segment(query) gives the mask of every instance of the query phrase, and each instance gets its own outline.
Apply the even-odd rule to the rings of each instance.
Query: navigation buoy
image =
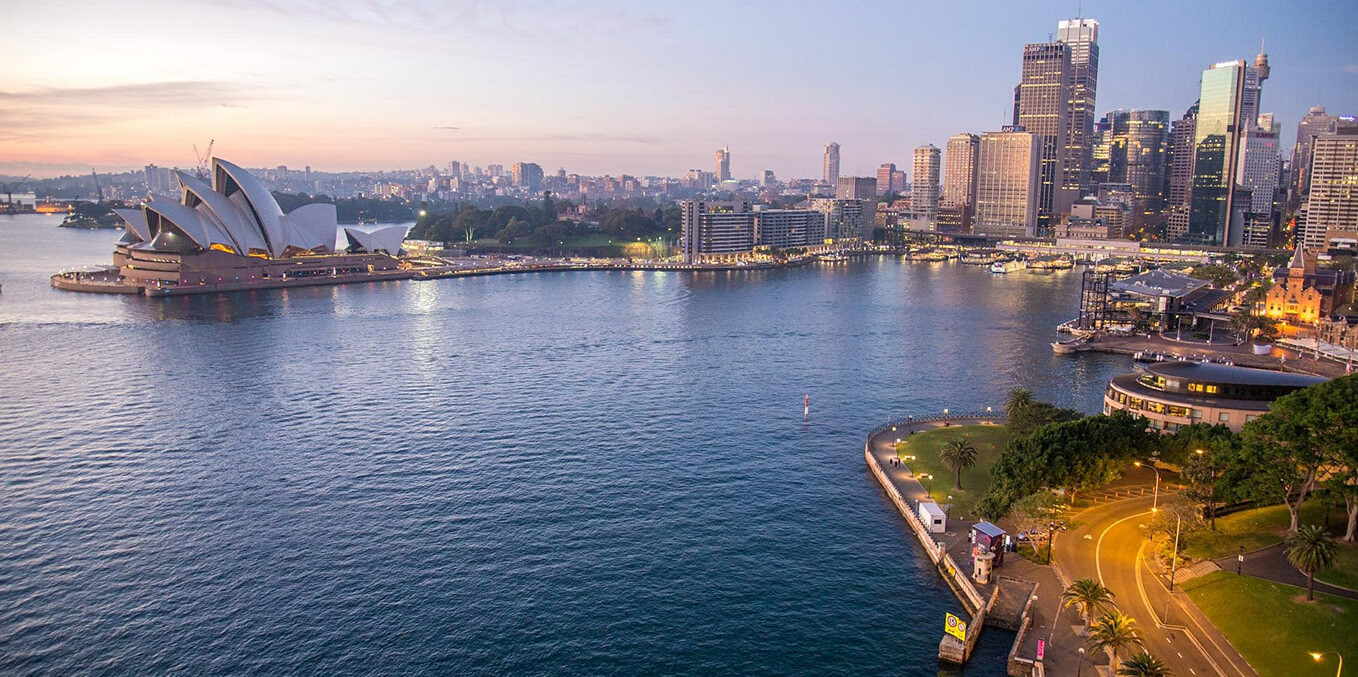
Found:
[[[809,418],[809,393],[804,395],[804,419]]]

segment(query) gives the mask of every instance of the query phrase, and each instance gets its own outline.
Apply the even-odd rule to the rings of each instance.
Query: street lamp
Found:
[[[1149,465],[1145,465],[1140,461],[1135,461],[1134,464],[1137,467],[1147,467],[1154,471],[1156,479],[1154,486],[1153,497],[1153,512],[1158,512],[1158,488],[1160,484],[1160,472],[1153,464]]]
[[[1338,669],[1336,673],[1336,677],[1340,677],[1342,675],[1343,655],[1337,651],[1327,651],[1323,652],[1311,652],[1310,655],[1315,661],[1320,662],[1323,658],[1324,655],[1332,653],[1336,655],[1339,659],[1338,665]]]
[[[1050,521],[1049,523],[1047,557],[1047,563],[1050,564],[1052,559],[1052,548],[1054,537],[1054,532],[1058,530],[1065,530],[1065,526],[1064,521]]]
[[[1084,647],[1078,647],[1079,658],[1079,662],[1077,666],[1077,677],[1081,674],[1085,656],[1086,651]]]
[[[1174,545],[1174,549],[1172,553],[1171,568],[1171,573],[1169,581],[1169,593],[1172,594],[1175,580],[1175,573],[1177,568],[1178,548],[1180,536],[1181,522],[1181,516],[1176,511],[1176,529]]]

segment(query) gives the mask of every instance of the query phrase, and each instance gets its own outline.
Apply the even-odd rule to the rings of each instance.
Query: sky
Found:
[[[7,6],[0,50],[0,174],[45,176],[136,168],[149,164],[190,167],[212,138],[216,155],[246,166],[309,166],[324,172],[445,166],[451,159],[478,165],[524,161],[583,174],[679,175],[691,168],[712,169],[715,149],[730,145],[734,175],[751,179],[772,168],[780,178],[819,177],[824,143],[842,144],[842,174],[872,175],[883,161],[909,168],[912,148],[928,142],[941,147],[952,134],[996,130],[1008,121],[1023,43],[1047,41],[1060,19],[1083,15],[1101,22],[1097,114],[1118,108],[1164,109],[1176,120],[1196,98],[1201,71],[1213,62],[1253,57],[1264,39],[1273,72],[1263,89],[1263,110],[1275,112],[1289,149],[1298,119],[1314,104],[1336,113],[1358,113],[1358,1],[1314,0],[1305,3],[1207,0],[860,2],[585,1],[483,0],[432,2],[413,0],[140,0],[136,2],[45,0]]]

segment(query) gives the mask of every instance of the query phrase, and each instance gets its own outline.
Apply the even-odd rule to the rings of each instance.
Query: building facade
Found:
[[[896,192],[897,190],[894,185],[894,176],[896,172],[896,165],[893,163],[883,163],[878,168],[876,174],[876,191],[878,196]]]
[[[680,202],[681,214],[680,250],[685,262],[698,262],[706,259],[724,257],[752,251],[754,246],[754,215],[749,200],[721,201],[685,200]]]
[[[1307,197],[1305,223],[1299,227],[1302,243],[1315,251],[1326,246],[1327,231],[1358,232],[1358,127],[1344,126],[1334,133],[1321,135],[1313,138],[1310,189]]]
[[[1092,191],[1091,171],[1092,137],[1095,118],[1099,53],[1098,36],[1099,24],[1095,19],[1078,18],[1058,21],[1055,41],[1070,45],[1071,71],[1072,78],[1067,103],[1067,125],[1063,169],[1063,189],[1075,198],[1086,196]]]
[[[729,147],[717,150],[715,156],[715,173],[716,181],[719,183],[731,180]]]
[[[1038,136],[1028,132],[1009,128],[1003,131],[986,133],[981,136],[979,144],[976,187],[976,208],[973,233],[1002,237],[1030,237],[1034,235],[1038,217],[1040,159],[1041,153]]]
[[[1067,133],[1070,123],[1070,104],[1074,76],[1071,59],[1071,47],[1065,42],[1026,44],[1023,49],[1018,124],[1038,140],[1040,155],[1040,172],[1037,211],[1038,230],[1045,231],[1054,223],[1062,212],[1067,211],[1077,192],[1065,190]]]
[[[1248,422],[1267,412],[1273,400],[1300,389],[1324,382],[1323,378],[1292,373],[1206,363],[1186,362],[1166,362],[1149,365],[1144,372],[1113,377],[1105,392],[1103,411],[1106,415],[1119,410],[1128,411],[1145,419],[1149,428],[1166,434],[1195,423],[1221,424],[1237,432]]]
[[[1289,190],[1293,203],[1302,196],[1309,193],[1310,181],[1310,172],[1314,139],[1318,136],[1334,132],[1337,117],[1327,113],[1323,106],[1315,106],[1298,122],[1296,140],[1291,159],[1292,174]]]
[[[812,209],[823,214],[825,219],[825,239],[838,241],[871,240],[875,228],[876,204],[875,199],[858,199],[818,198],[812,200]]]
[[[937,224],[939,207],[941,150],[931,144],[927,144],[914,149],[913,158],[913,167],[914,181],[911,187],[911,229],[932,232],[937,230]]]

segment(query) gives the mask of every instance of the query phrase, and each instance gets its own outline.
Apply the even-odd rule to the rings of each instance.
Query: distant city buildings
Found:
[[[864,200],[875,201],[877,194],[877,184],[876,179],[869,177],[842,176],[837,179],[835,190],[835,197],[839,199],[852,200]]]
[[[1170,149],[1166,204],[1167,238],[1172,241],[1181,240],[1187,236],[1195,160],[1194,141],[1196,133],[1196,125],[1199,106],[1196,102],[1189,107],[1181,118],[1172,124],[1170,135]]]
[[[1245,238],[1245,215],[1249,200],[1243,199],[1244,191],[1239,190],[1240,155],[1246,130],[1257,125],[1262,81],[1268,77],[1267,56],[1261,53],[1252,66],[1241,60],[1216,63],[1203,72],[1194,137],[1194,165],[1187,232],[1182,236],[1185,240],[1201,244],[1233,246],[1242,244]]]
[[[816,198],[811,201],[811,208],[824,214],[826,225],[826,238],[838,241],[871,240],[875,226],[876,202],[873,198],[862,199],[848,198]]]
[[[1338,237],[1352,240],[1358,236],[1358,125],[1344,125],[1333,132],[1313,137],[1309,154],[1312,158],[1310,170],[1310,182],[1304,218],[1298,218],[1298,239],[1307,248],[1318,250],[1329,248],[1331,239]]]
[[[731,180],[730,163],[730,154],[729,147],[727,147],[716,151],[716,157],[715,161],[716,169],[715,174],[717,182],[719,183]]]
[[[883,163],[878,167],[876,175],[876,192],[878,196],[894,193],[898,190],[894,184],[894,176],[896,173],[896,165],[893,163]]]
[[[914,181],[911,187],[911,216],[909,229],[932,232],[937,230],[939,206],[939,186],[941,158],[939,149],[931,144],[927,144],[914,149],[913,160]]]
[[[1063,155],[1063,174],[1062,189],[1068,194],[1078,197],[1090,194],[1092,187],[1090,172],[1093,126],[1095,118],[1099,51],[1098,38],[1099,24],[1095,19],[1079,18],[1058,21],[1055,40],[1070,46],[1071,82],[1068,90],[1065,149]]]
[[[940,230],[971,233],[974,217],[977,171],[979,159],[980,137],[974,134],[964,133],[951,136],[946,144],[944,174],[940,205]],[[945,223],[950,227],[944,228]]]
[[[1169,145],[1169,112],[1156,110],[1115,110],[1106,114],[1096,126],[1095,146],[1092,152],[1094,170],[1090,173],[1094,189],[1085,194],[1097,193],[1097,187],[1106,183],[1131,185],[1134,200],[1129,206],[1133,216],[1134,226],[1138,228],[1150,227],[1160,221],[1164,208],[1164,196]]]
[[[513,164],[511,179],[514,185],[525,188],[530,191],[536,191],[541,185],[544,177],[544,173],[541,167],[535,163],[521,163]]]
[[[1292,181],[1290,187],[1290,196],[1294,204],[1299,196],[1309,193],[1310,183],[1311,154],[1314,140],[1317,136],[1334,132],[1338,117],[1328,114],[1323,106],[1315,106],[1298,122],[1295,146],[1291,157]]]
[[[1070,125],[1070,105],[1074,78],[1070,45],[1061,42],[1025,44],[1022,55],[1022,80],[1020,84],[1018,126],[1033,135],[1038,144],[1040,157],[1037,205],[1037,225],[1040,232],[1048,229],[1073,201],[1075,194],[1064,189],[1066,165],[1077,161],[1073,158],[1067,161],[1067,135]]]
[[[1032,237],[1038,224],[1041,147],[1039,136],[1011,126],[1000,132],[988,132],[980,136],[976,185],[976,211],[973,233],[1005,237]]]
[[[826,214],[816,210],[772,210],[755,208],[749,200],[710,201],[706,200],[684,200],[680,202],[681,220],[680,251],[685,262],[725,261],[746,258],[758,248],[790,249],[821,244],[826,236]]]

